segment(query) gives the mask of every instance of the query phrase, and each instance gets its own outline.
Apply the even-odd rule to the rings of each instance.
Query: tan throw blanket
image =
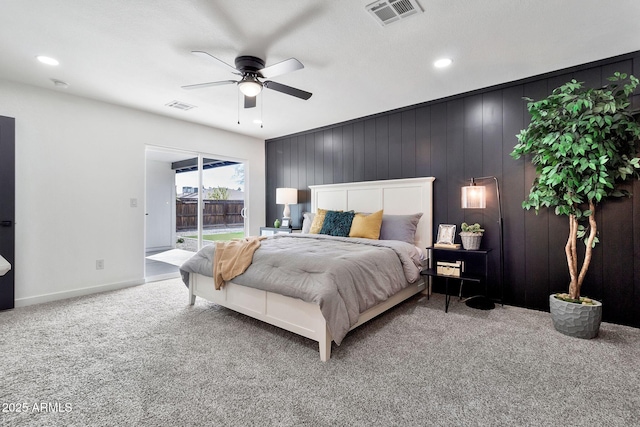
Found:
[[[216,242],[213,263],[213,275],[215,283],[215,289],[218,290],[223,287],[225,282],[230,280],[243,273],[251,265],[254,253],[261,245],[260,241],[267,237],[261,237],[252,236],[241,239],[229,241]]]

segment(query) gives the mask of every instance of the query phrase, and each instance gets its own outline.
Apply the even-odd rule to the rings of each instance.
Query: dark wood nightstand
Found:
[[[459,298],[461,298],[463,282],[485,283],[485,296],[487,293],[488,255],[491,249],[483,250],[447,249],[442,248],[428,247],[427,250],[430,251],[430,267],[420,272],[422,275],[445,278],[445,313],[448,309],[451,295],[449,293],[449,280],[460,280],[460,285]],[[477,273],[468,273],[462,270],[459,276],[440,274],[437,271],[436,265],[438,261],[462,261],[463,265],[469,260],[476,257],[483,258],[484,264],[484,271]]]

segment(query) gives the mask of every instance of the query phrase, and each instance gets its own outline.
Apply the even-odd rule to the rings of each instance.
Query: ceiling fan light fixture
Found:
[[[239,89],[245,96],[250,97],[254,97],[258,95],[262,89],[262,84],[255,76],[249,75],[245,75],[242,79],[238,84]]]

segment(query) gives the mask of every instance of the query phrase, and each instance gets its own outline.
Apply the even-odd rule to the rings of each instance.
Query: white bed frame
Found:
[[[246,315],[319,342],[320,359],[325,362],[330,358],[332,337],[318,305],[278,294],[239,285],[229,282],[221,290],[215,291],[212,277],[195,274],[190,274],[189,291],[189,301],[192,306],[197,296]],[[334,210],[353,210],[357,212],[374,212],[383,208],[385,214],[412,214],[423,211],[423,215],[418,225],[416,235],[416,245],[425,253],[425,248],[431,246],[433,229],[432,208],[433,177],[321,185],[310,186],[311,192],[311,211],[316,212],[318,208]],[[419,292],[431,292],[424,280],[420,280],[378,305],[360,314],[358,321],[351,329],[355,328]]]

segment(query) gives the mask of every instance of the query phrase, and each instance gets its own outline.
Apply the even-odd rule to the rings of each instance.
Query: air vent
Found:
[[[166,106],[177,109],[185,111],[193,108],[197,108],[195,106],[178,101],[173,101],[164,105],[167,105]]]
[[[416,0],[387,0],[383,1],[375,2],[366,6],[366,8],[371,14],[377,22],[384,26],[400,20],[423,12]]]

